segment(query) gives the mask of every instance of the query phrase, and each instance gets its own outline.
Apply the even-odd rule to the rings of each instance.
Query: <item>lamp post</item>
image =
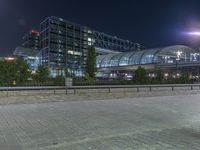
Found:
[[[177,58],[176,59],[176,79],[178,76],[177,77],[178,72],[178,61],[181,59]]]
[[[66,67],[65,70],[65,86],[67,87],[71,87],[72,85],[72,78],[68,70],[68,67]]]
[[[176,64],[176,79],[178,75],[177,76],[178,72],[178,62],[180,59],[182,52],[183,51],[177,51]]]
[[[65,62],[66,60],[65,65],[65,86],[67,87],[71,87],[73,83],[72,82],[71,74],[69,72],[68,59],[68,50],[66,53],[66,58]]]

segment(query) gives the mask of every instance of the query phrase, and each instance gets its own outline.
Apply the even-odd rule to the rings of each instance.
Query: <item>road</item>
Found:
[[[38,104],[28,104],[4,105],[0,106],[0,149],[3,150],[83,150],[155,150],[196,150],[200,149],[200,95],[195,95],[173,96],[128,98],[113,100],[75,101],[57,102],[53,102]]]

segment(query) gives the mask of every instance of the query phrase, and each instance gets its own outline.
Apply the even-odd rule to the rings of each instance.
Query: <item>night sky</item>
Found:
[[[183,34],[183,32],[200,29],[200,1],[186,0],[188,1],[180,0],[159,0],[157,1],[149,0],[75,0],[0,0],[0,56],[6,56],[12,54],[12,53],[16,46],[20,45],[22,37],[32,28],[38,28],[40,22],[49,16],[57,16],[76,23],[87,26],[99,31],[120,37],[121,38],[126,39],[143,44],[147,48],[166,46],[176,44],[185,44],[193,47],[198,45],[198,39],[193,38]]]

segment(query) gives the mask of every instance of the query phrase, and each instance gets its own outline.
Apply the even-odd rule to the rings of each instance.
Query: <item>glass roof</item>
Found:
[[[182,62],[188,62],[200,60],[199,55],[194,55],[198,53],[197,52],[191,48],[183,45],[174,45],[176,46],[172,46],[160,48],[151,49],[147,50],[130,52],[121,53],[105,55],[101,55],[97,57],[97,62],[96,60],[97,66],[97,68],[102,67],[122,66],[131,65],[145,64],[160,63],[176,63],[177,61]]]

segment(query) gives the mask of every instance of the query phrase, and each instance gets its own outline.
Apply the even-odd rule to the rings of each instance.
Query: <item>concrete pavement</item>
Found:
[[[133,98],[126,98],[114,100],[75,101],[57,102],[52,102],[40,104],[30,104],[4,105],[0,106],[0,149],[3,150],[135,150],[193,150],[200,150],[200,95],[186,95],[182,96],[143,97]]]

